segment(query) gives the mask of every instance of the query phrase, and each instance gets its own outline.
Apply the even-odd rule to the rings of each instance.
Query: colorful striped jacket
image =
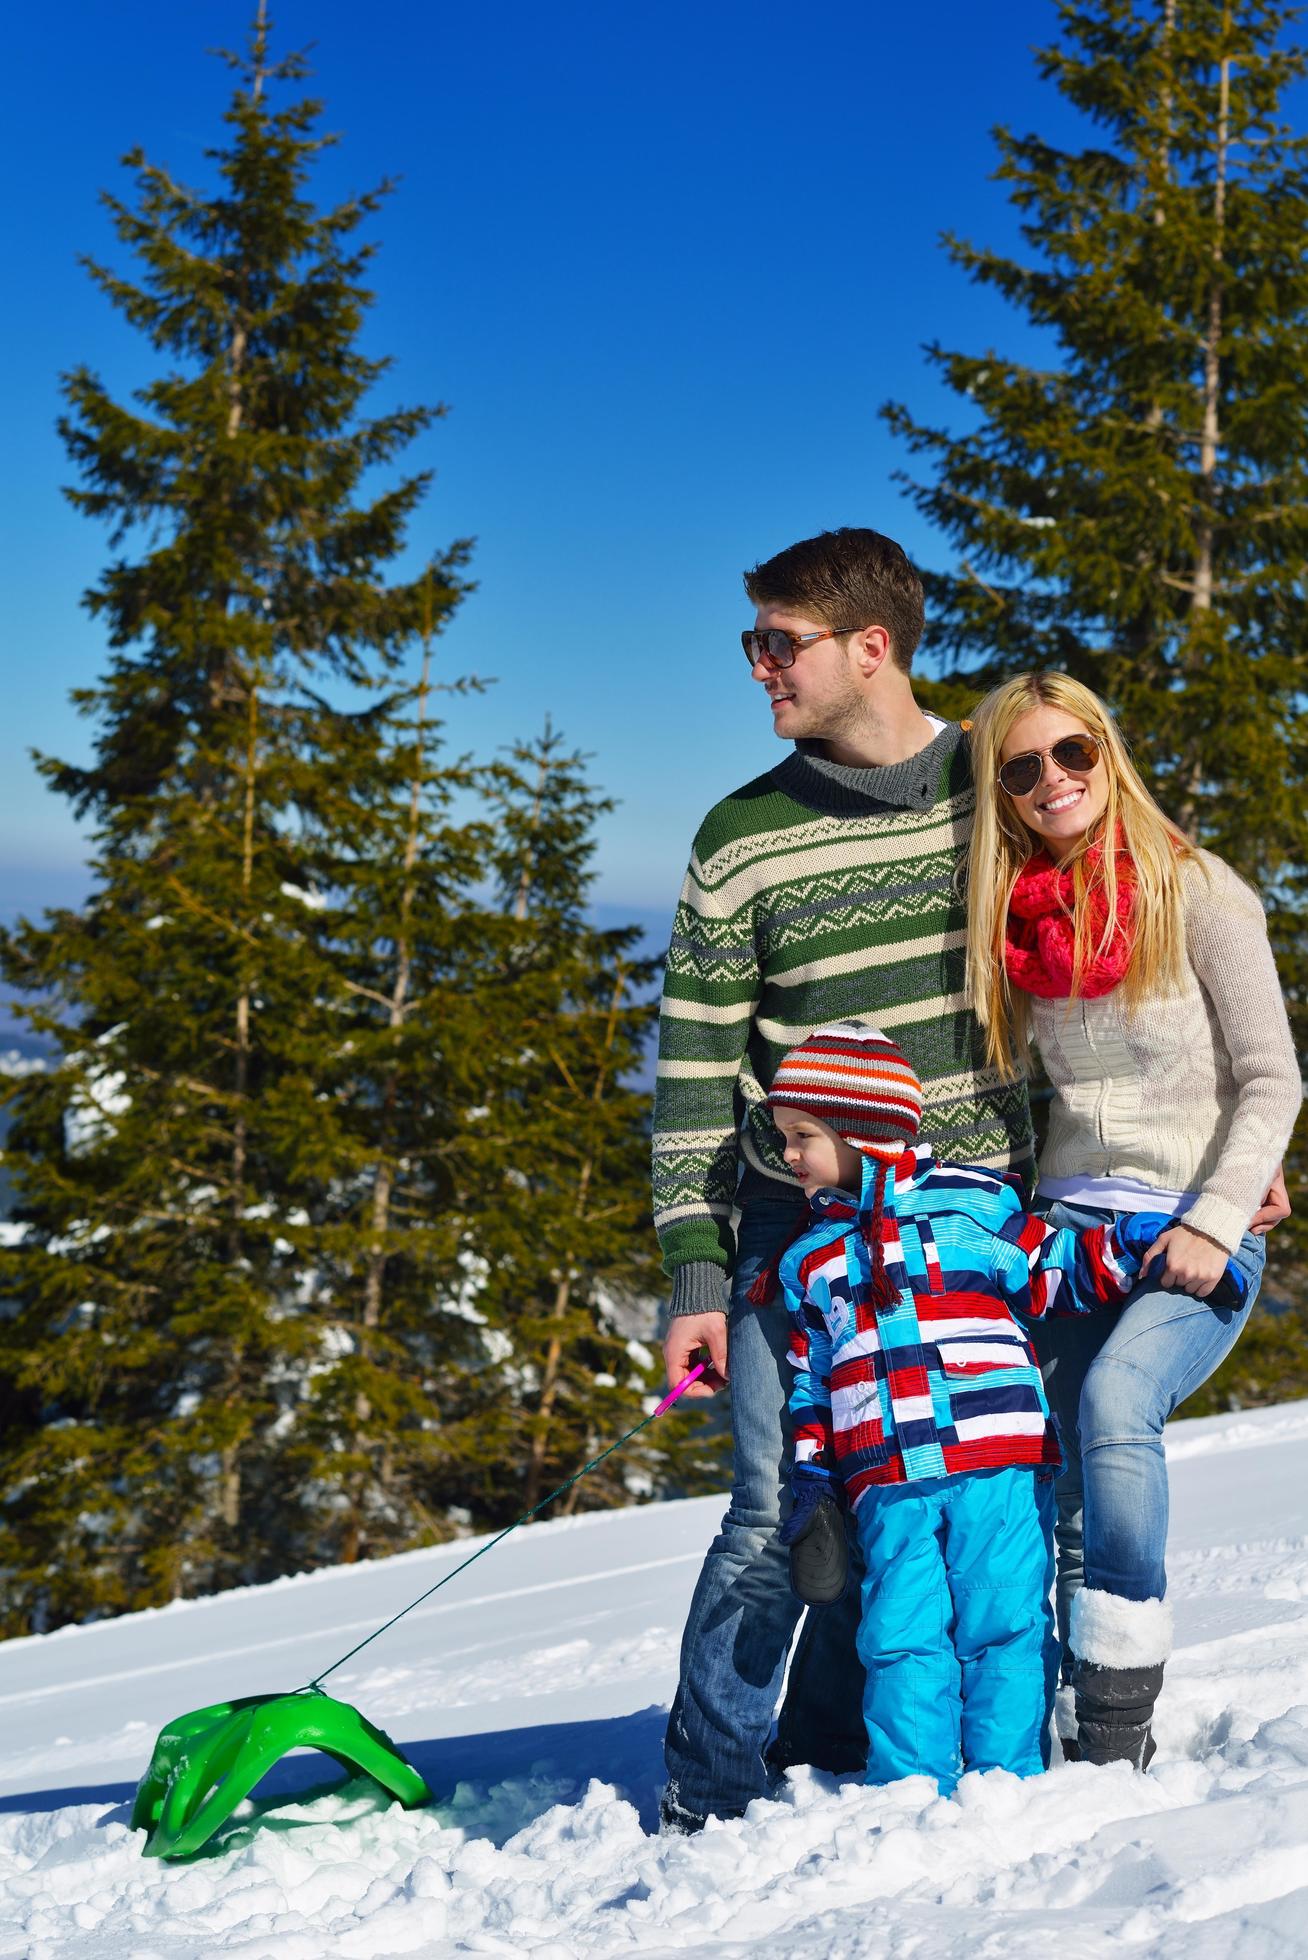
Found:
[[[781,1257],[777,1274],[794,1323],[790,1358],[796,1373],[790,1402],[795,1434],[795,1461],[838,1474],[854,1507],[869,1487],[1014,1464],[1060,1464],[1061,1452],[1033,1352],[1012,1312],[1082,1311],[1123,1300],[1137,1277],[1140,1254],[1127,1251],[1106,1226],[1082,1233],[1052,1227],[1025,1210],[1013,1184],[987,1170],[938,1164],[921,1144],[905,1154],[886,1179],[882,1232],[886,1272],[899,1297],[891,1308],[870,1305],[871,1260],[862,1229],[871,1216],[873,1160],[866,1159],[859,1204],[847,1194],[824,1189],[811,1198],[812,1221]]]

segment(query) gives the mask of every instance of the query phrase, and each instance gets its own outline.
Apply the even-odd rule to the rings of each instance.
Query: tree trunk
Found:
[[[1176,0],[1165,0],[1164,7],[1161,39],[1166,65],[1166,74],[1160,99],[1162,130],[1162,139],[1158,155],[1158,181],[1156,186],[1153,213],[1153,224],[1161,229],[1166,217],[1164,195],[1171,179],[1171,147],[1174,98],[1171,63],[1176,11]]]
[[[423,659],[418,694],[417,722],[418,762],[411,782],[408,821],[403,859],[404,881],[402,885],[393,987],[388,1007],[388,1028],[395,1034],[404,1026],[412,975],[412,950],[410,927],[414,892],[413,879],[421,833],[421,799],[422,787],[421,746],[430,698],[431,642],[433,630],[429,582],[423,638]],[[386,1259],[384,1236],[388,1228],[394,1180],[394,1113],[398,1093],[397,1068],[393,1066],[385,1086],[381,1137],[382,1149],[377,1165],[370,1222],[371,1239],[366,1269],[362,1323],[365,1328],[377,1327],[381,1320]]]
[[[520,923],[526,919],[530,892],[533,880],[534,864],[530,853],[524,856],[512,914],[515,921]],[[548,777],[549,761],[543,756],[538,763],[538,778],[532,808],[531,830],[533,835],[539,830],[544,794]]]
[[[224,1524],[234,1531],[239,1524],[241,1509],[241,1475],[236,1446],[229,1446],[221,1452],[220,1499],[220,1514]]]
[[[233,1265],[239,1257],[241,1222],[245,1208],[245,1187],[248,1164],[248,1112],[246,1102],[249,1086],[251,986],[246,945],[243,941],[239,957],[242,970],[235,1006],[235,1042],[234,1065],[235,1113],[232,1152],[232,1175],[230,1243]],[[253,873],[253,846],[257,767],[258,691],[253,673],[246,678],[247,728],[243,762],[244,788],[242,819],[241,908],[243,926],[248,922]],[[243,414],[242,373],[248,342],[248,332],[243,315],[237,315],[229,348],[227,440],[235,440]],[[220,1513],[224,1522],[233,1532],[240,1523],[241,1483],[235,1445],[223,1451],[220,1484]],[[239,1342],[234,1348],[229,1373],[228,1404],[236,1394],[242,1358]],[[260,0],[257,30],[259,50],[255,92],[261,91],[264,0]],[[230,664],[224,680],[231,686]]]
[[[1218,459],[1221,443],[1219,411],[1221,378],[1220,346],[1223,323],[1223,290],[1224,236],[1229,148],[1230,60],[1224,55],[1219,65],[1218,117],[1215,144],[1211,273],[1203,345],[1202,406],[1195,551],[1190,610],[1192,626],[1213,608]],[[1201,764],[1194,760],[1177,813],[1178,824],[1192,842],[1197,841]],[[1230,26],[1229,5],[1222,16],[1224,37]],[[1205,657],[1201,646],[1197,657]]]
[[[573,1516],[579,1507],[584,1482],[579,1480],[573,1483],[560,1500],[557,1515],[561,1517]],[[590,1462],[599,1450],[599,1438],[593,1430],[588,1430],[581,1461]]]
[[[557,1394],[563,1349],[562,1335],[556,1331],[551,1337],[547,1347],[542,1370],[540,1399],[529,1442],[524,1492],[524,1508],[530,1510],[539,1502],[542,1491],[550,1425]],[[568,1274],[559,1279],[550,1316],[557,1322],[562,1321],[570,1306],[573,1276]],[[582,1177],[588,1184],[591,1165],[589,1159],[582,1166]]]
[[[423,654],[417,697],[415,770],[409,786],[409,807],[403,859],[403,871],[393,984],[388,1009],[388,1026],[394,1035],[402,1029],[407,1013],[412,974],[411,918],[414,893],[414,874],[421,836],[423,769],[422,744],[431,692],[431,668],[434,625],[430,572],[424,591]],[[395,1179],[395,1111],[398,1098],[398,1064],[393,1064],[385,1083],[379,1139],[380,1149],[374,1175],[361,1319],[363,1353],[367,1353],[367,1333],[380,1325],[383,1313],[385,1275],[388,1257],[386,1243]],[[355,1400],[355,1418],[360,1427],[368,1421],[372,1410],[367,1396],[361,1392]],[[382,1456],[382,1483],[390,1482],[393,1460],[388,1449]],[[356,1430],[354,1446],[361,1454],[365,1447],[364,1437]]]
[[[1211,277],[1203,352],[1203,402],[1199,473],[1200,519],[1198,523],[1192,613],[1210,611],[1213,601],[1213,564],[1217,465],[1220,443],[1219,412],[1220,370],[1219,353],[1223,319],[1222,277],[1229,138],[1230,61],[1224,58],[1220,65],[1218,125],[1216,143]],[[1223,25],[1229,27],[1229,8]]]
[[[250,1069],[252,980],[248,970],[241,972],[235,1008],[234,1082],[235,1102],[231,1207],[233,1222],[237,1224],[244,1214],[248,1148],[248,1113],[246,1105]],[[247,687],[247,720],[243,775],[241,887],[241,922],[248,930],[253,882],[254,835],[258,766],[258,686],[251,677]],[[243,970],[248,966],[248,947],[243,937],[239,959]]]

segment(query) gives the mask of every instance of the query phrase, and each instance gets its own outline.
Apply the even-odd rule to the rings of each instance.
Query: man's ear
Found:
[[[851,643],[860,670],[866,677],[878,671],[890,657],[891,643],[889,632],[883,626],[873,625],[861,630],[853,639]]]

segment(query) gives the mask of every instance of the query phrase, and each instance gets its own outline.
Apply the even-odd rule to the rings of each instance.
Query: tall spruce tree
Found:
[[[929,363],[967,407],[960,429],[927,425],[893,403],[882,412],[929,472],[907,479],[914,503],[953,544],[957,569],[927,577],[932,642],[944,675],[923,692],[946,711],[963,712],[982,690],[1014,672],[1052,667],[1074,674],[1108,698],[1161,802],[1194,839],[1218,851],[1261,889],[1300,1050],[1308,1049],[1308,808],[1302,791],[1308,754],[1308,387],[1301,354],[1308,325],[1308,141],[1288,128],[1282,101],[1308,64],[1289,38],[1298,10],[1274,0],[1059,0],[1060,43],[1038,52],[1039,71],[1094,125],[1098,140],[1073,150],[1000,129],[998,180],[1008,185],[1029,254],[1023,261],[948,238],[950,256],[977,283],[999,293],[1044,334],[1049,356],[1038,365],[931,345]],[[1265,1399],[1308,1386],[1308,1236],[1302,1216],[1273,1235],[1266,1295],[1290,1310],[1255,1323],[1209,1395]],[[1303,1141],[1286,1167],[1303,1207]]]
[[[427,479],[412,473],[377,493],[365,478],[394,459],[438,412],[415,407],[366,418],[360,404],[387,365],[358,351],[370,247],[355,238],[381,192],[318,213],[305,190],[318,151],[315,102],[272,107],[271,89],[304,75],[300,59],[271,60],[262,3],[217,151],[214,189],[193,189],[135,153],[136,203],[107,200],[117,232],[137,261],[135,279],[91,263],[95,282],[164,360],[160,376],[123,403],[88,369],[68,376],[63,434],[80,477],[73,504],[109,524],[119,554],[85,601],[115,650],[106,680],[78,698],[99,726],[90,766],[43,760],[45,777],[96,825],[91,899],[5,936],[0,955],[9,982],[37,993],[28,1018],[58,1046],[59,1066],[15,1085],[16,1118],[8,1150],[24,1235],[6,1261],[13,1314],[1,1323],[0,1552],[8,1630],[160,1600],[275,1570],[339,1493],[308,1474],[279,1487],[286,1419],[349,1343],[342,1318],[374,1333],[367,1304],[388,1221],[374,1190],[398,1144],[384,1114],[345,1157],[324,1147],[324,1078],[353,1036],[342,956],[305,925],[322,845],[314,830],[347,725],[316,693],[328,680],[375,688],[394,670],[418,629],[437,630],[459,596],[459,547],[417,582],[383,582]],[[337,1247],[343,1165],[373,1187],[370,1236],[355,1263],[364,1308],[356,1317],[323,1276]],[[355,1430],[383,1400],[364,1345],[351,1387]],[[366,764],[395,772],[371,737],[354,743],[355,792],[367,802]],[[405,842],[391,839],[388,905],[404,909]],[[444,840],[446,863],[478,847]],[[401,957],[390,957],[392,1008]]]

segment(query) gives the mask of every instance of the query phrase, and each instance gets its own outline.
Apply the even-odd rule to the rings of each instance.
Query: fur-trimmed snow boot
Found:
[[[1098,1589],[1086,1588],[1076,1593],[1071,1607],[1070,1642],[1074,1658],[1072,1680],[1077,1721],[1077,1742],[1080,1760],[1096,1764],[1127,1760],[1143,1772],[1156,1752],[1150,1726],[1172,1643],[1171,1606],[1158,1597],[1136,1602]]]

